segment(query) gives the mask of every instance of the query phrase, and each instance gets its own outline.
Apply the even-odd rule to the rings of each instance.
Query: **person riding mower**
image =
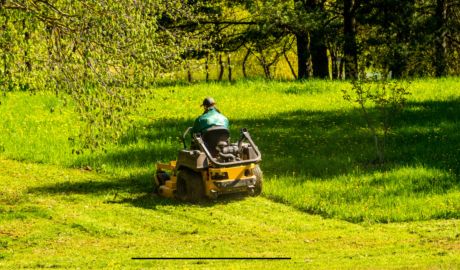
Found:
[[[263,177],[259,165],[261,158],[261,153],[251,138],[246,127],[240,129],[241,138],[236,142],[231,144],[227,121],[227,125],[215,125],[202,128],[202,124],[210,123],[209,118],[215,113],[211,113],[208,117],[202,117],[207,121],[200,121],[200,116],[195,122],[195,126],[187,129],[182,136],[184,149],[178,151],[177,161],[172,161],[167,164],[157,162],[157,169],[154,177],[160,195],[166,197],[176,197],[183,201],[197,203],[205,196],[216,200],[219,195],[231,193],[247,193],[252,196],[256,196],[261,193],[263,185]],[[191,149],[187,148],[185,140],[186,134],[192,129],[192,138]],[[200,126],[196,126],[198,120]],[[216,117],[218,119],[227,118]]]
[[[201,133],[201,134],[209,128],[215,126],[221,126],[225,127],[229,130],[229,122],[227,118],[223,115],[220,112],[216,106],[213,98],[209,97],[205,99],[200,107],[204,106],[204,113],[196,119],[193,127],[191,131],[191,136],[196,133]]]

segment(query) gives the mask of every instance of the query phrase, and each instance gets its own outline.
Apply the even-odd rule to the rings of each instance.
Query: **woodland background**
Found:
[[[165,79],[186,79],[190,82],[198,80],[232,80],[237,78],[263,76],[268,79],[355,79],[361,71],[388,74],[393,78],[458,76],[460,72],[460,2],[450,0],[344,0],[244,1],[158,0],[140,1],[0,0],[0,89],[5,96],[8,91],[26,90],[32,93],[38,89],[53,91],[65,101],[72,100],[81,120],[87,123],[80,135],[82,149],[95,149],[109,141],[117,140],[121,134],[131,127],[129,119],[152,92],[153,87]]]

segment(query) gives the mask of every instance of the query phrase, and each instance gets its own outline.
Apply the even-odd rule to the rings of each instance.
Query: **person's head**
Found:
[[[210,108],[212,108],[213,107],[217,109],[217,110],[219,109],[215,106],[215,102],[213,98],[209,97],[207,97],[203,102],[201,106],[203,106],[206,113]]]

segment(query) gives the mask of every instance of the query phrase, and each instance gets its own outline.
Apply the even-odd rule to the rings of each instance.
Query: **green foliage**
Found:
[[[209,16],[200,21],[199,27],[214,37],[213,48],[218,51],[234,51],[245,47],[253,53],[260,51],[264,53],[266,58],[276,57],[289,39],[297,39],[297,44],[287,49],[297,51],[300,77],[331,78],[341,78],[339,71],[349,72],[362,59],[366,59],[376,51],[385,50],[385,57],[368,59],[365,68],[383,64],[392,71],[392,76],[397,79],[410,68],[416,76],[444,76],[448,74],[459,74],[459,52],[460,38],[458,34],[459,22],[459,7],[456,2],[451,0],[409,1],[383,0],[367,1],[316,1],[312,0],[292,1],[266,0],[257,2],[243,0],[222,2],[206,1],[207,6],[205,13]],[[344,60],[341,68],[337,65],[339,56]],[[357,78],[357,74],[348,73],[347,77]],[[415,62],[418,68],[413,70],[411,61]],[[329,66],[331,70],[329,75],[327,62],[330,55]],[[436,72],[441,68],[443,72]]]
[[[186,51],[202,45],[203,40],[192,32],[184,32],[175,28],[175,21],[185,17],[189,20],[194,20],[189,14],[195,8],[182,1],[145,1],[134,3],[130,1],[109,1],[105,3],[81,1],[38,1],[23,0],[12,2],[8,1],[1,5],[0,50],[4,76],[1,82],[4,91],[24,90],[33,92],[37,89],[53,90],[57,96],[73,100],[73,107],[85,125],[80,131],[77,153],[85,149],[95,150],[118,139],[132,126],[131,119],[148,95],[155,73],[169,71],[183,62],[182,54]]]

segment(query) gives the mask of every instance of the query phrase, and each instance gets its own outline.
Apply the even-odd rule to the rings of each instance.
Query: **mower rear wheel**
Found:
[[[253,173],[254,173],[256,177],[256,181],[254,185],[255,186],[254,191],[252,194],[252,196],[257,196],[261,194],[263,186],[263,175],[261,170],[259,166],[258,165],[255,165],[254,169],[253,167]]]
[[[192,203],[194,204],[200,202],[204,194],[204,190],[202,178],[201,174],[191,170],[183,170],[178,173],[177,180],[177,195],[180,200]]]

